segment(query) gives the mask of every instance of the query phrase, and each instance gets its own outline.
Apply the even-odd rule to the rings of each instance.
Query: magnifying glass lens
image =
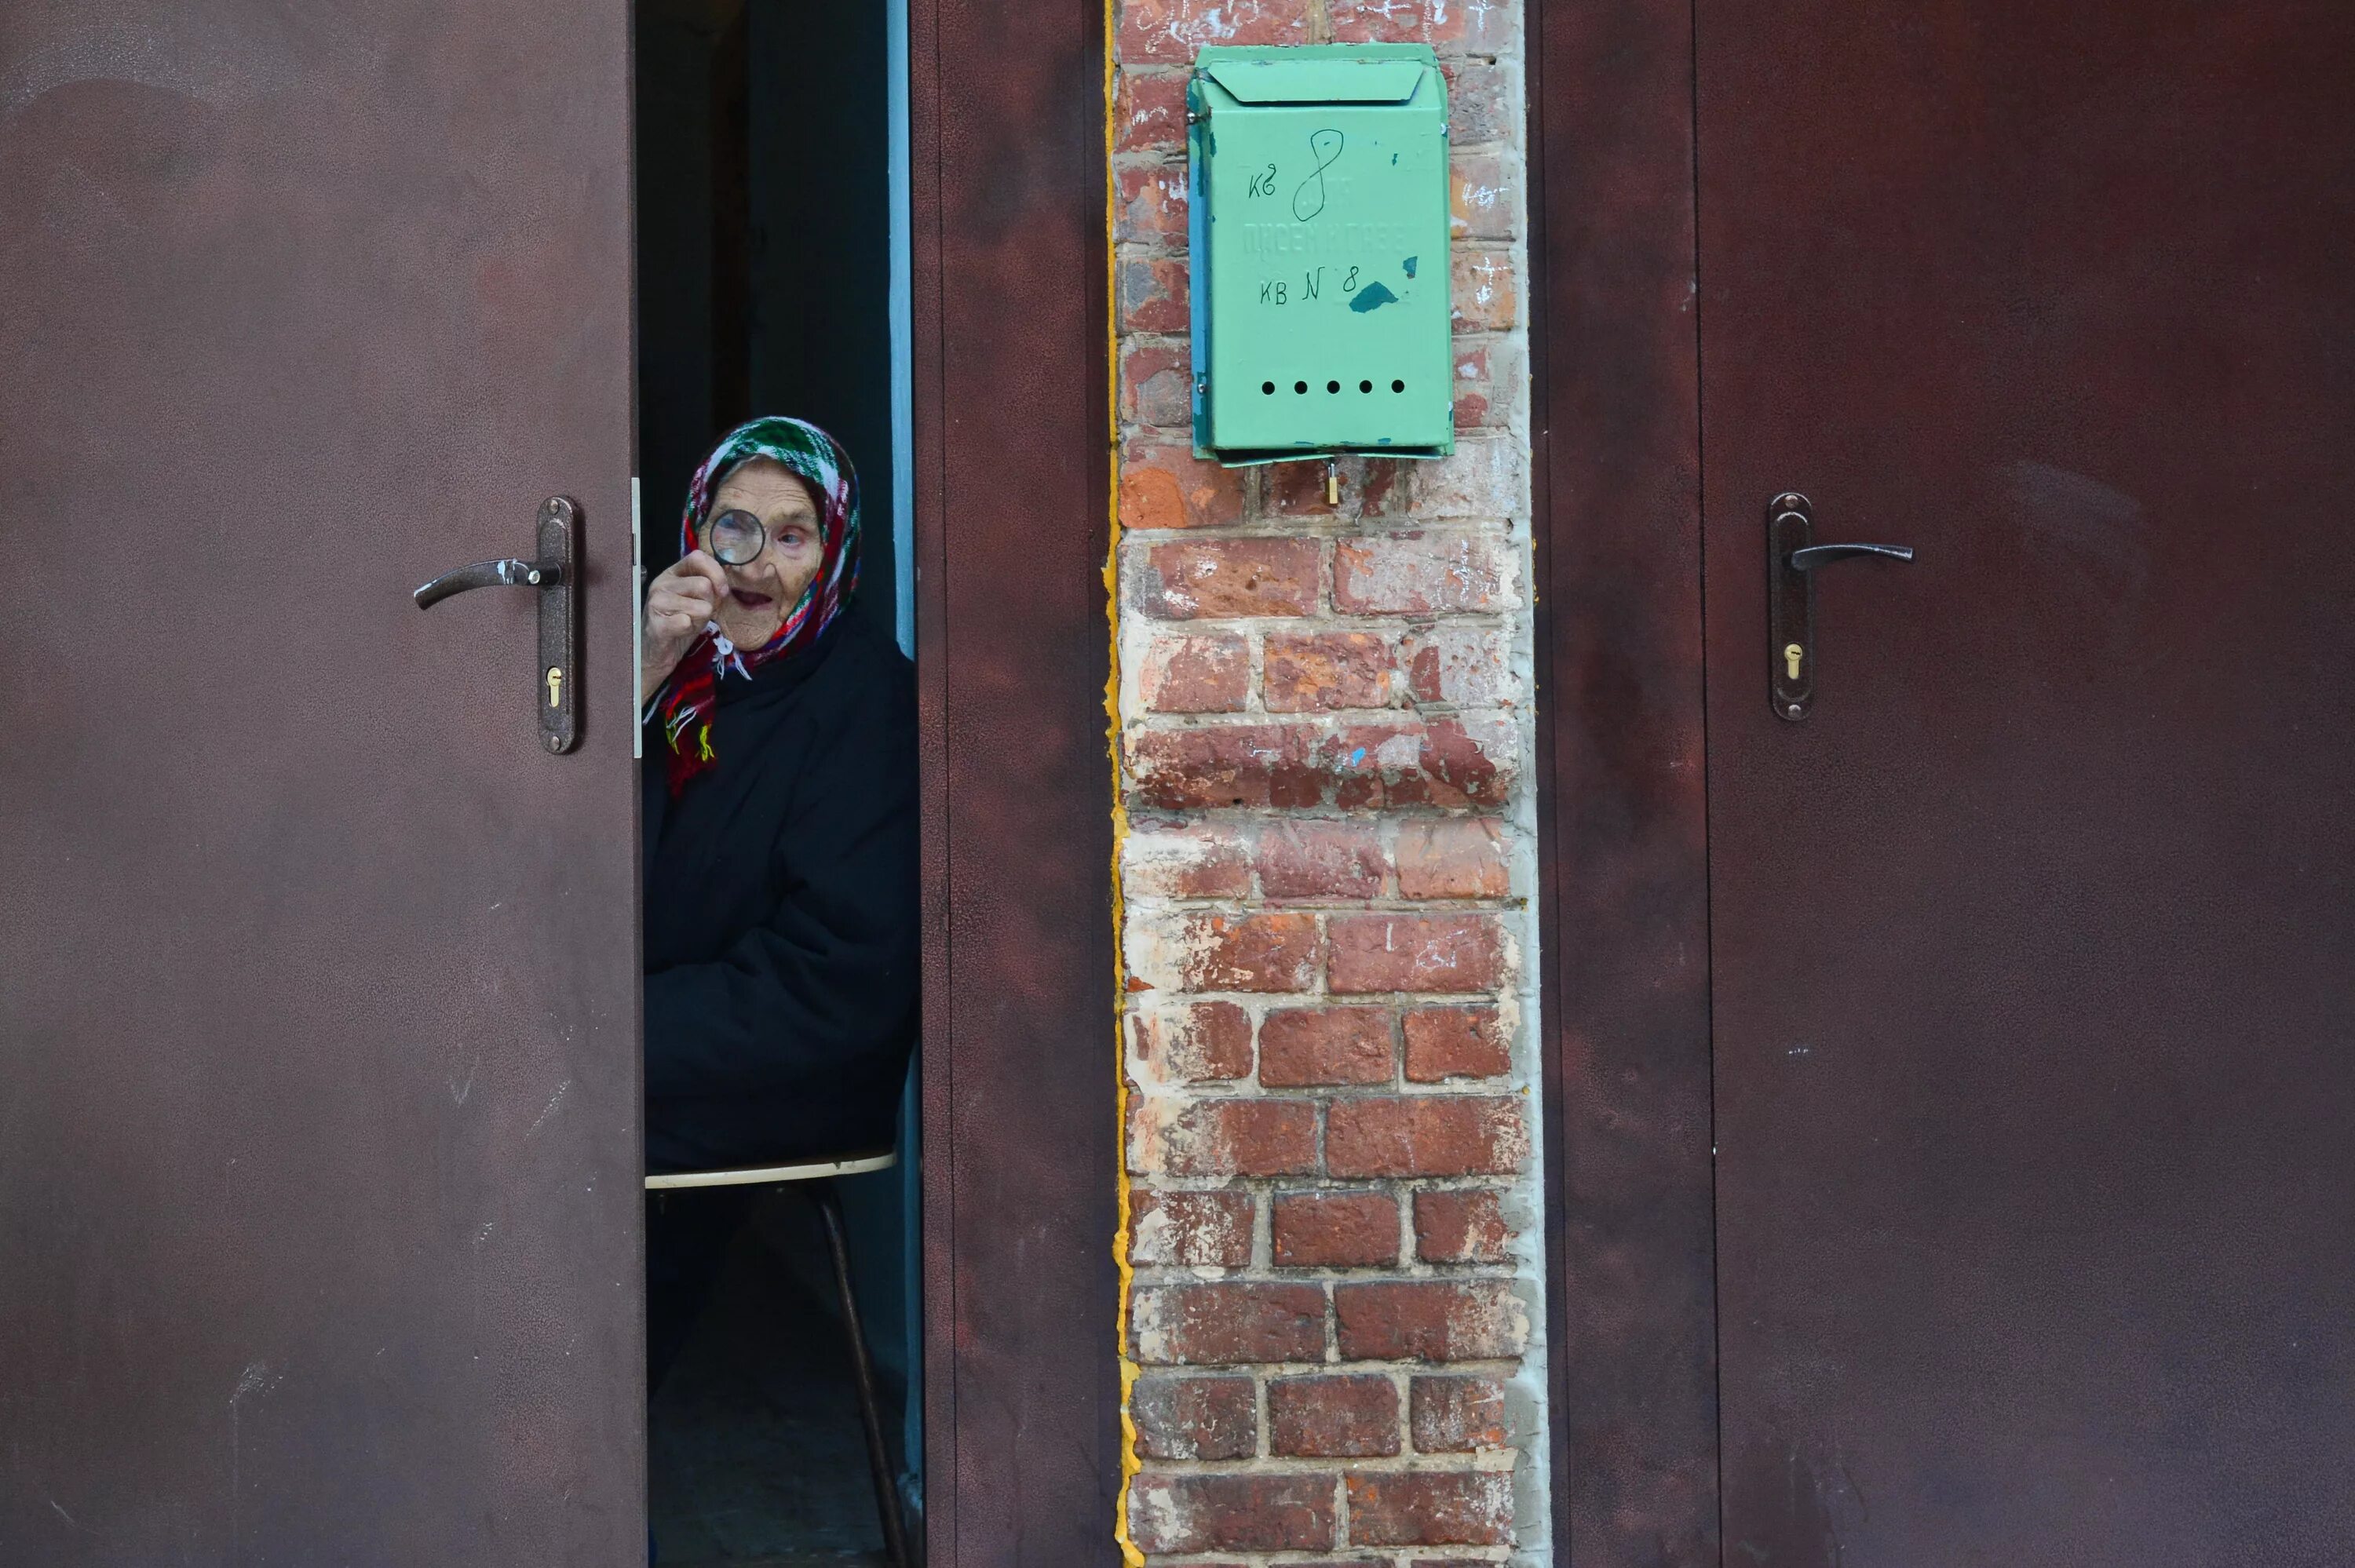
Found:
[[[765,546],[765,529],[758,518],[744,511],[730,509],[717,515],[707,529],[707,547],[719,561],[732,566],[748,565],[759,556]]]

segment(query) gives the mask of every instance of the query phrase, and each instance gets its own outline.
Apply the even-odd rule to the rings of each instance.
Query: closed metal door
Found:
[[[1782,1565],[2322,1563],[2339,1559],[2355,1516],[2355,564],[2345,524],[2355,495],[2355,16],[2340,5],[1949,2],[1886,12],[1807,0],[1701,4],[1696,15],[1710,891],[1724,1562]],[[1785,492],[1810,503],[1816,542],[1884,541],[1915,555],[1819,567],[1806,639],[1769,627]],[[1810,706],[1795,721],[1777,685],[1805,676]]]

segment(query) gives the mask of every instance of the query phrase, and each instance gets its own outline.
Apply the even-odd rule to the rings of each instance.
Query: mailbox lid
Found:
[[[1409,45],[1201,50],[1194,80],[1197,449],[1231,462],[1341,451],[1446,452],[1454,442],[1445,87],[1429,48]]]
[[[1276,58],[1256,55],[1202,61],[1199,69],[1238,103],[1252,105],[1343,103],[1401,104],[1411,101],[1434,68],[1419,59],[1369,55],[1354,49],[1346,57]]]

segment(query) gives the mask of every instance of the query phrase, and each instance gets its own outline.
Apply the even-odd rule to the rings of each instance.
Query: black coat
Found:
[[[659,723],[647,727],[644,769],[645,1030],[649,1169],[665,1170],[779,1161],[889,1144],[918,1022],[919,938],[917,770],[913,667],[868,618],[846,612],[815,646],[752,676],[722,679],[711,728],[714,764],[670,797]]]

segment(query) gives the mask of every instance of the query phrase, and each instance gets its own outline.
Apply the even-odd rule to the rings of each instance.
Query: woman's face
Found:
[[[729,473],[715,493],[709,516],[738,509],[761,520],[768,536],[762,553],[746,566],[721,565],[730,590],[718,600],[713,616],[722,633],[740,648],[759,648],[773,635],[815,575],[822,559],[820,514],[809,489],[798,476],[773,459],[754,457]],[[709,547],[708,521],[702,546]]]

